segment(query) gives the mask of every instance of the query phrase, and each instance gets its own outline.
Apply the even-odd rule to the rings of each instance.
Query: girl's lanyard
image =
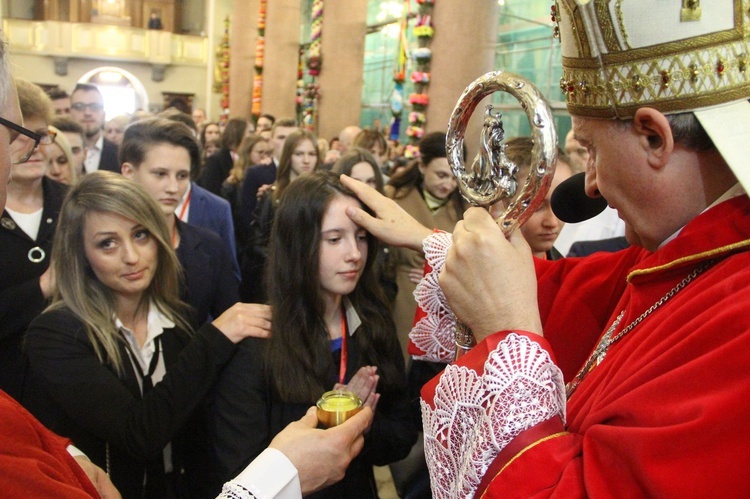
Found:
[[[191,189],[181,209],[180,213],[178,217],[181,221],[185,221],[185,217],[188,207],[189,207],[192,195],[192,189]]]
[[[341,316],[341,332],[342,336],[341,353],[339,376],[339,384],[345,384],[345,380],[347,361],[347,331],[346,314],[342,305]]]

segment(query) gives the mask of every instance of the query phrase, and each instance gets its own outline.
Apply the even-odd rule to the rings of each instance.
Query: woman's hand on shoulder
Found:
[[[260,200],[262,199],[266,192],[275,190],[274,189],[274,185],[272,184],[264,184],[258,188],[258,190],[256,194],[257,199]]]
[[[271,309],[269,305],[250,303],[244,303],[238,302],[223,313],[211,323],[218,329],[229,339],[235,344],[248,337],[265,338],[269,338],[271,331]]]

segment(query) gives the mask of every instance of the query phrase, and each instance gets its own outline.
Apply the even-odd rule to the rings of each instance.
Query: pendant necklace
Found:
[[[623,318],[626,311],[623,309],[607,330],[600,340],[597,346],[579,372],[566,386],[566,395],[568,400],[586,376],[604,360],[609,349],[612,345],[623,337],[644,320],[648,316],[684,288],[696,277],[712,266],[716,261],[707,261],[696,268],[648,309],[614,336],[613,335]]]

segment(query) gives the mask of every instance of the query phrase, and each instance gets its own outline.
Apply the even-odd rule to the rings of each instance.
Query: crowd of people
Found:
[[[745,27],[738,9],[707,9],[679,17],[680,4],[653,7],[662,15],[647,17],[636,9],[611,13],[604,1],[559,0],[565,8],[553,12],[562,43],[565,96],[573,127],[558,154],[550,190],[521,229],[506,235],[494,219],[509,200],[487,209],[470,207],[460,195],[447,158],[445,132],[427,133],[418,144],[419,156],[406,160],[380,131],[349,126],[326,142],[288,118],[233,119],[215,124],[199,109],[191,116],[175,110],[105,120],[102,96],[94,85],[80,84],[69,94],[48,95],[27,80],[12,81],[5,58],[0,58],[0,255],[0,408],[0,487],[18,495],[130,497],[379,497],[372,467],[388,465],[401,497],[664,496],[746,496],[750,489],[744,408],[750,389],[744,367],[750,353],[745,299],[750,241],[748,216],[750,80],[744,76]],[[620,221],[598,232],[610,250],[570,259],[556,244],[564,226],[551,209],[554,189],[578,185],[580,197],[602,198]],[[723,54],[721,70],[698,85],[677,85],[651,62],[617,83],[620,93],[589,83],[625,60],[696,57],[705,46]],[[342,388],[356,393],[365,409],[333,430],[318,429],[313,405],[325,391]],[[466,326],[478,344],[455,361],[418,342],[412,328],[417,319],[435,344]],[[532,168],[533,140],[528,137],[505,138],[502,151],[523,178]],[[654,39],[641,26],[666,19],[670,29]],[[696,67],[685,81],[706,76]]]
[[[102,470],[124,497],[212,497],[256,459],[286,426],[301,418],[322,393],[335,387],[351,388],[372,411],[361,454],[349,464],[341,481],[316,493],[323,497],[378,497],[373,467],[394,463],[409,455],[421,427],[416,408],[417,386],[407,381],[407,335],[410,324],[392,313],[395,303],[416,307],[408,291],[399,290],[401,250],[384,245],[348,219],[345,211],[360,202],[337,178],[343,173],[386,194],[395,184],[389,178],[392,146],[380,131],[346,127],[330,147],[292,119],[263,115],[255,122],[234,117],[225,123],[210,122],[200,110],[191,117],[172,108],[153,116],[143,113],[106,119],[102,94],[95,85],[80,84],[68,95],[58,91],[47,94],[30,81],[15,80],[22,123],[40,138],[27,157],[14,162],[3,219],[2,249],[5,272],[1,291],[5,299],[0,387],[30,411],[44,426],[74,442],[77,450]],[[438,132],[422,143],[422,157],[395,175],[430,202],[428,212],[442,217],[441,197],[451,198],[450,218],[455,224],[463,209],[445,159],[445,135]],[[409,279],[418,280],[413,262]]]

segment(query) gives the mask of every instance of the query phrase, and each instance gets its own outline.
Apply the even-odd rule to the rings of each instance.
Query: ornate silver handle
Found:
[[[505,234],[509,234],[525,222],[535,211],[545,197],[553,178],[557,156],[557,134],[549,105],[539,90],[527,79],[519,75],[503,71],[494,71],[481,76],[468,86],[458,100],[450,119],[446,140],[446,148],[449,163],[458,183],[458,188],[465,199],[473,205],[487,207],[503,200],[509,200],[508,206],[496,220]],[[516,177],[519,167],[506,157],[503,141],[505,137],[501,113],[494,113],[491,104],[486,107],[479,154],[468,170],[463,161],[463,144],[467,124],[478,103],[484,98],[497,91],[503,91],[511,94],[518,100],[530,123],[533,143],[531,168],[528,176],[519,188],[519,181]],[[456,326],[456,359],[469,350],[474,344],[474,337],[463,323]]]

